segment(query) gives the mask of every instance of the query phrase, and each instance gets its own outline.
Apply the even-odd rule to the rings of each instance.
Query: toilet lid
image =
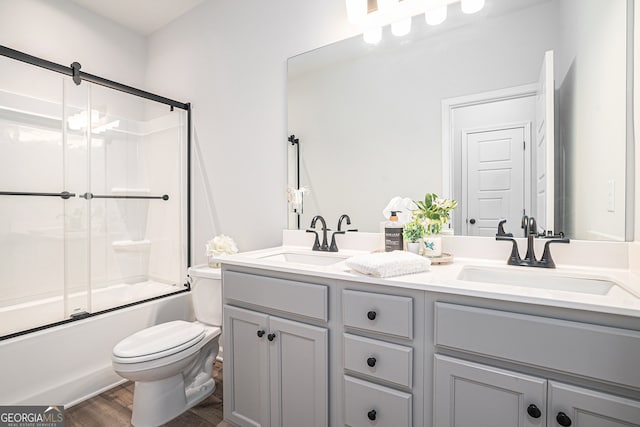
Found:
[[[119,358],[132,358],[131,362],[141,362],[167,356],[179,352],[196,344],[204,338],[204,327],[199,324],[179,320],[161,324],[139,331],[119,342],[113,349],[113,355]]]

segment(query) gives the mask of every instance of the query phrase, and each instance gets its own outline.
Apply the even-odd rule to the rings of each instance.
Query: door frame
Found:
[[[455,110],[460,108],[514,99],[536,96],[538,89],[537,83],[523,85],[456,97],[443,99],[441,102],[442,120],[442,197],[447,198],[453,198],[454,178],[454,138],[452,118]],[[454,219],[457,214],[454,209],[452,213],[451,223],[454,224]]]
[[[533,209],[534,200],[531,193],[532,173],[532,145],[533,141],[532,128],[532,123],[529,121],[521,121],[523,122],[505,123],[494,126],[487,126],[462,129],[461,144],[462,142],[460,165],[468,164],[468,153],[466,141],[466,135],[491,131],[515,129],[523,128],[525,139],[528,134],[528,145],[524,148],[523,169],[523,182],[524,186],[523,199],[523,207],[527,213]],[[466,186],[461,185],[461,200],[462,206],[461,213],[460,226],[464,231],[464,235],[469,235],[468,224],[462,219],[468,217],[468,192]],[[461,178],[463,184],[468,180],[468,168],[462,167],[462,173]]]

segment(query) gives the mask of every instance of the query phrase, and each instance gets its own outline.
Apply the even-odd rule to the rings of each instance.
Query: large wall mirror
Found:
[[[627,151],[633,152],[631,97],[633,0],[487,0],[484,10],[475,15],[463,15],[457,3],[449,5],[447,21],[436,27],[427,26],[422,15],[413,18],[412,34],[396,39],[385,27],[381,43],[368,46],[359,35],[288,59],[288,129],[299,143],[289,145],[289,187],[307,187],[302,204],[290,203],[289,228],[307,228],[313,215],[323,215],[333,229],[339,216],[347,212],[358,230],[379,232],[384,207],[394,195],[419,200],[429,191],[459,201],[450,226],[457,235],[495,235],[499,219],[507,218],[506,231],[521,236],[520,219],[524,214],[538,218],[539,231],[563,232],[573,239],[625,241],[633,238],[633,172]]]

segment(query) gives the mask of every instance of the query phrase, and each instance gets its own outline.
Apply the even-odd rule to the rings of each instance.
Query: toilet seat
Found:
[[[138,332],[119,342],[113,349],[113,360],[119,363],[125,364],[146,362],[166,357],[185,350],[199,343],[205,337],[205,329],[202,324],[189,322],[178,320],[157,325]]]

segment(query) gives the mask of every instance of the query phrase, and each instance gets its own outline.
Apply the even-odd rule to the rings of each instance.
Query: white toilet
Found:
[[[135,382],[133,409],[131,423],[136,426],[157,426],[171,420],[211,395],[216,388],[212,376],[213,364],[218,353],[222,321],[221,270],[200,266],[188,268],[191,279],[191,293],[196,321],[190,322],[179,320],[160,324],[135,333],[119,342],[113,349],[112,359],[113,368],[118,375]]]

